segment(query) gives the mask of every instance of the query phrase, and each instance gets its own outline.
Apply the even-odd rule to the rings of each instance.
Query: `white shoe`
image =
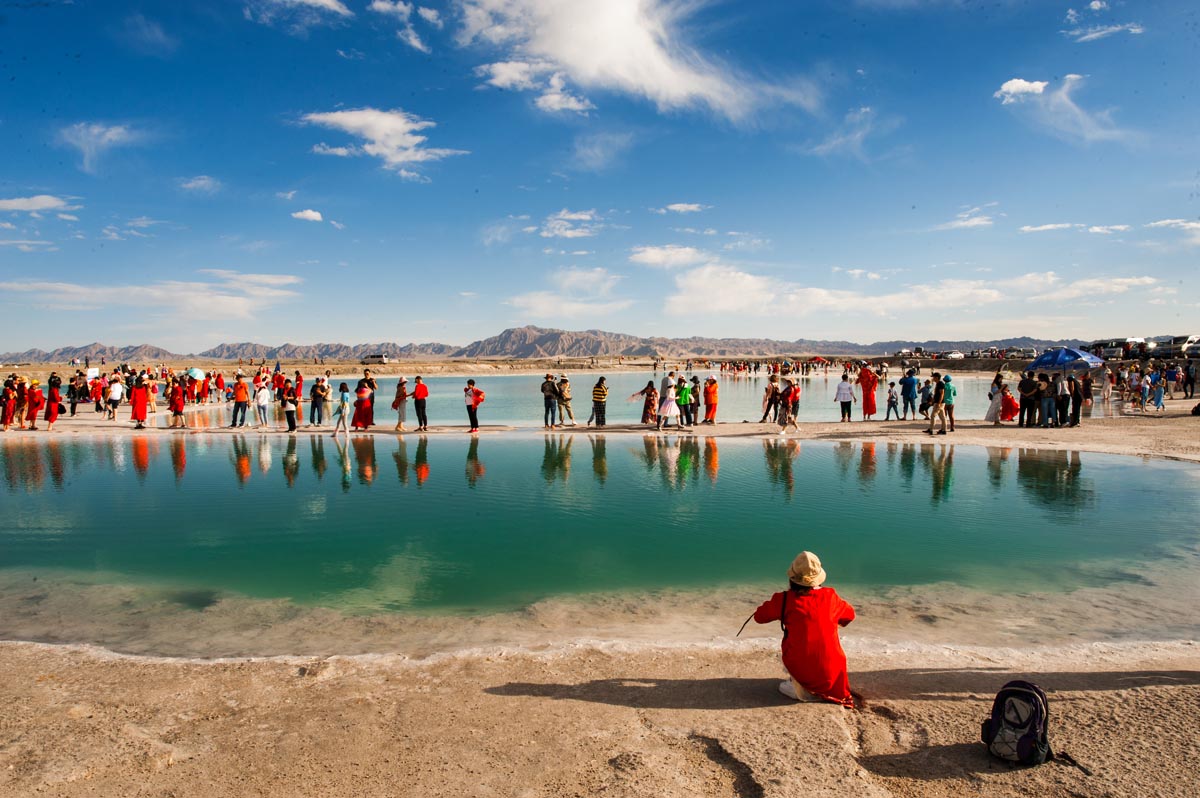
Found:
[[[778,686],[779,692],[791,699],[796,700],[800,700],[795,690],[793,682],[789,679],[780,682]]]

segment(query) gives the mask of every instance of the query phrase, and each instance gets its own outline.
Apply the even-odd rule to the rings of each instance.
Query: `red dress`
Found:
[[[838,629],[855,619],[854,609],[831,588],[821,586],[806,593],[788,592],[776,593],[755,611],[754,620],[761,624],[779,620],[786,599],[785,636],[782,642],[783,664],[793,679],[811,693],[834,703],[853,706],[848,680],[846,656],[840,644]]]
[[[879,381],[875,373],[868,368],[864,368],[860,370],[857,382],[862,387],[862,412],[864,416],[869,416],[877,413],[877,409],[875,392]]]
[[[56,387],[49,388],[49,395],[46,406],[44,417],[48,424],[53,424],[59,416],[59,407],[61,400],[61,395]]]
[[[0,422],[4,426],[8,426],[12,424],[14,419],[16,406],[16,394],[15,390],[5,389],[0,403],[0,417]]]
[[[148,389],[144,386],[134,386],[130,391],[130,401],[132,409],[131,420],[141,423],[145,421],[147,416],[148,394]]]
[[[354,404],[355,408],[351,423],[352,428],[361,428],[366,429],[373,425],[373,403],[369,389],[362,388],[357,393],[357,398]]]
[[[45,399],[40,388],[27,390],[26,395],[26,420],[35,424],[39,414],[45,404]]]
[[[181,384],[175,383],[171,390],[168,402],[168,409],[173,413],[178,413],[182,414],[184,410],[184,392]]]
[[[1009,392],[1002,395],[1002,402],[1000,416],[1001,421],[1010,421],[1018,417],[1019,413],[1019,404],[1015,398]]]

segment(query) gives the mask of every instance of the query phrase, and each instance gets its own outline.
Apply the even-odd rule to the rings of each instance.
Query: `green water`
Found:
[[[880,587],[948,582],[983,590],[1069,589],[1141,578],[1141,565],[1195,540],[1197,469],[1192,465],[1081,453],[925,445],[840,444],[768,440],[531,435],[509,437],[353,438],[347,447],[327,438],[164,436],[104,441],[8,442],[0,448],[5,520],[0,528],[0,568],[21,571],[52,569],[109,582],[170,587],[182,605],[198,610],[226,595],[276,599],[355,612],[478,612],[516,609],[548,597],[594,592],[694,589],[778,582],[792,555],[805,548],[817,551],[840,586]]]

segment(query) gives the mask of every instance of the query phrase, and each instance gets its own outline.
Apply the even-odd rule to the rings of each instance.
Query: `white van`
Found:
[[[375,354],[364,356],[361,361],[361,365],[387,365],[389,362],[389,358],[383,354]]]

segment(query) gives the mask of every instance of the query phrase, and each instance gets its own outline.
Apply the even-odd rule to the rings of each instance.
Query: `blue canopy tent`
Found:
[[[1039,356],[1028,366],[1026,370],[1035,371],[1090,370],[1104,366],[1104,360],[1093,355],[1073,348],[1063,348],[1045,352]]]

